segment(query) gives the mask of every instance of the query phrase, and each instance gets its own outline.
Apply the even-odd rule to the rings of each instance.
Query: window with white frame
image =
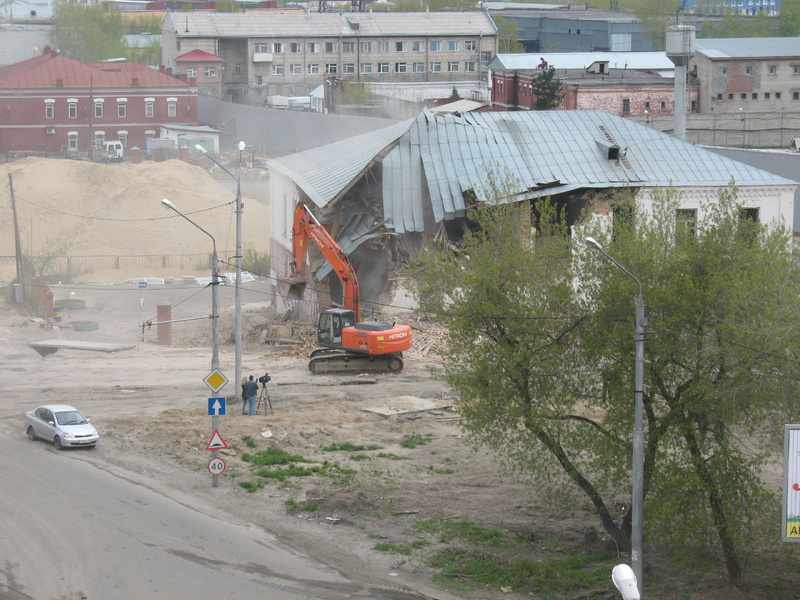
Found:
[[[360,70],[362,74],[372,74],[373,70],[372,69],[372,64],[368,63],[362,63],[360,67]]]
[[[77,118],[77,100],[72,100],[68,102],[68,115],[70,119],[74,119]]]
[[[447,63],[447,68],[448,72],[458,72],[459,70],[459,63],[456,61],[451,61]]]
[[[413,72],[416,73],[424,73],[425,71],[425,63],[423,62],[414,62],[413,65]]]
[[[335,53],[337,50],[337,44],[334,42],[326,42],[324,46],[326,50],[323,50],[327,53]]]
[[[119,98],[117,100],[118,116],[120,118],[127,118],[127,99]]]
[[[197,76],[197,67],[186,67],[186,71],[185,69],[187,79],[188,78],[196,78]]]
[[[681,238],[690,237],[694,237],[697,225],[697,209],[676,209],[676,237]]]
[[[485,63],[491,60],[492,58],[492,52],[490,51],[482,51],[480,54],[481,58],[480,60]]]
[[[465,40],[464,45],[464,50],[467,51],[473,51],[476,49],[475,42],[474,40]]]
[[[94,117],[97,119],[102,119],[104,115],[104,105],[102,99],[95,99],[94,104]]]
[[[204,70],[204,74],[206,78],[212,78],[216,77],[216,68],[214,67],[206,66]]]
[[[279,42],[276,42],[272,44],[272,52],[275,54],[281,54],[284,52],[283,47],[283,43]]]
[[[395,66],[395,72],[398,73],[407,73],[407,63],[396,63]]]
[[[145,118],[154,118],[154,99],[150,98],[145,98]]]
[[[431,41],[430,44],[430,51],[435,52],[441,51],[442,47],[442,42],[440,41]]]
[[[272,67],[272,74],[275,75],[283,75],[284,73],[284,65],[282,64],[273,64]]]
[[[78,149],[78,132],[70,131],[68,134],[68,148],[73,149]]]
[[[327,63],[325,67],[327,72],[330,74],[337,74],[338,70],[338,64],[336,63]]]
[[[290,52],[293,53],[301,53],[302,51],[302,44],[300,43],[291,43],[290,46]]]
[[[294,63],[290,65],[290,74],[295,75],[301,75],[302,73],[302,65],[297,63]]]
[[[389,63],[378,63],[378,70],[377,68],[378,73],[388,73],[390,72]]]
[[[412,42],[412,51],[415,52],[423,52],[425,49],[425,42],[423,41],[416,41]]]
[[[442,63],[440,62],[431,62],[430,65],[430,72],[435,72],[433,73],[441,72],[442,70]]]
[[[127,148],[127,141],[128,133],[126,130],[122,130],[117,132],[117,138],[120,142],[122,144],[123,148]]]
[[[102,147],[105,140],[105,131],[94,131],[94,147],[98,149]]]
[[[257,74],[254,76],[254,80],[255,86],[262,86],[267,85],[268,81],[267,76],[262,74]]]
[[[773,65],[768,67],[768,74],[771,75],[776,75],[777,73],[777,66],[776,66]]]
[[[447,43],[447,47],[448,51],[454,52],[455,51],[459,51],[459,41],[457,40],[449,40]]]
[[[345,74],[354,74],[355,72],[355,64],[353,63],[344,63],[342,66],[342,73]]]
[[[406,52],[407,50],[407,42],[403,41],[397,41],[399,42],[395,42],[395,51],[398,52]]]
[[[361,42],[361,52],[363,53],[367,53],[372,51],[372,42]]]
[[[351,53],[355,52],[355,43],[353,42],[342,42],[342,52],[345,53]]]
[[[45,101],[45,115],[46,119],[53,119],[54,117],[55,99],[49,99]]]
[[[307,51],[310,53],[319,53],[320,49],[320,44],[316,42],[309,42],[307,45]]]
[[[307,67],[307,74],[319,74],[320,72],[320,65],[318,64],[308,64]]]
[[[271,49],[269,43],[254,43],[254,52],[257,53],[269,53]]]
[[[464,70],[467,72],[475,72],[476,70],[476,62],[474,61],[466,61],[464,64]]]
[[[169,98],[167,103],[168,107],[168,117],[177,117],[177,98]]]
[[[389,42],[379,42],[379,52],[389,52]]]

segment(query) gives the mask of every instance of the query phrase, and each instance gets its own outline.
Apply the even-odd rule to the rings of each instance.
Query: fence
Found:
[[[148,269],[166,269],[198,271],[211,271],[212,253],[202,254],[176,255],[169,254],[157,255],[105,255],[83,256],[34,256],[28,258],[40,275],[48,280],[70,281],[75,277],[96,272],[117,270],[124,271],[139,270],[144,277]],[[218,259],[220,263],[234,260],[235,251],[218,252]],[[0,256],[0,264],[14,263],[14,257]],[[220,271],[224,271],[224,267],[220,267]]]

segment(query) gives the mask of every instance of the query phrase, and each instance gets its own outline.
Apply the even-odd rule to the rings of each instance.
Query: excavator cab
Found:
[[[321,312],[319,316],[317,329],[319,345],[325,347],[342,347],[342,330],[346,327],[353,327],[355,323],[354,311],[346,309],[332,308]]]

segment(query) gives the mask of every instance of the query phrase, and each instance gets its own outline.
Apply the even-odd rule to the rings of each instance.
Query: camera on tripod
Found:
[[[258,382],[262,384],[262,386],[265,386],[270,380],[271,382],[271,376],[267,373],[265,373],[265,375],[258,378]]]

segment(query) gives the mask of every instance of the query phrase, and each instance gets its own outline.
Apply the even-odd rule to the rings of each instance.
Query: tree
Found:
[[[537,77],[533,78],[532,85],[532,91],[533,95],[536,99],[532,108],[536,110],[547,110],[559,107],[564,99],[563,85],[556,75],[555,67],[551,66],[542,70]]]
[[[780,14],[778,36],[791,37],[800,35],[800,0],[782,0],[780,4]]]
[[[493,19],[498,29],[498,53],[520,53],[524,52],[524,48],[518,39],[519,24],[513,21],[510,21],[499,15],[495,15]]]
[[[231,13],[244,12],[244,8],[239,4],[237,0],[217,0],[214,12],[221,13]]]
[[[105,12],[101,4],[84,5],[60,0],[54,7],[54,22],[50,37],[53,44],[60,52],[77,60],[88,62],[96,62],[107,59],[126,56],[126,47],[121,39],[125,30],[121,14]]]
[[[800,310],[800,273],[790,251],[790,233],[780,225],[768,229],[750,220],[730,188],[705,205],[703,222],[676,221],[677,192],[655,192],[652,213],[625,196],[614,200],[620,214],[635,215],[631,220],[616,219],[610,241],[601,226],[590,222],[579,236],[593,235],[642,282],[648,313],[645,384],[645,543],[667,551],[685,565],[704,560],[725,567],[731,583],[742,585],[745,565],[767,539],[772,540],[779,503],[760,478],[761,468],[773,456],[800,389],[800,332],[796,326]],[[564,215],[555,203],[497,204],[519,192],[518,185],[494,185],[495,195],[469,212],[473,227],[456,251],[425,254],[418,287],[424,309],[438,314],[447,326],[444,371],[457,394],[462,426],[478,445],[497,451],[509,467],[536,480],[537,491],[562,501],[577,489],[585,496],[598,520],[622,550],[630,549],[630,511],[620,516],[613,502],[627,503],[630,478],[634,366],[634,298],[638,290],[635,280],[591,250],[574,246]]]

